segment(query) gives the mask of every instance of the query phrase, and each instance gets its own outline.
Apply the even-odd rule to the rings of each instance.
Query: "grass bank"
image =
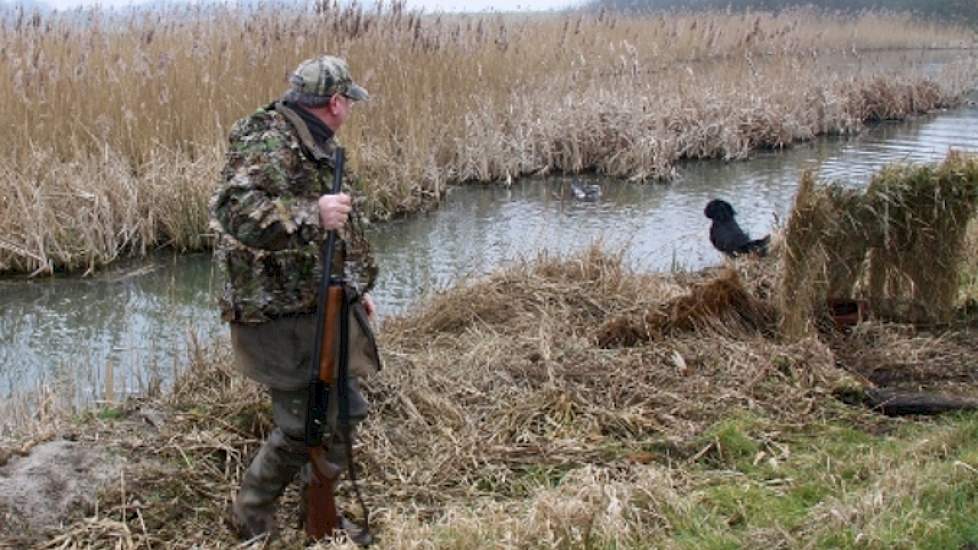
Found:
[[[472,15],[421,15],[393,2],[375,10],[326,3],[292,12],[267,10],[245,13],[226,7],[164,8],[121,16],[96,9],[41,16],[15,13],[0,21],[0,90],[7,99],[0,107],[4,161],[0,166],[0,272],[49,273],[56,269],[93,270],[120,257],[163,245],[182,250],[207,248],[205,205],[220,168],[225,135],[233,121],[284,91],[286,73],[300,60],[325,51],[347,56],[358,77],[374,95],[342,132],[369,203],[369,218],[380,219],[432,205],[453,182],[498,180],[557,171],[591,171],[638,180],[670,177],[681,159],[712,157],[739,159],[758,147],[780,147],[821,134],[856,132],[867,121],[903,117],[958,103],[975,81],[975,57],[966,55],[940,77],[927,77],[909,57],[891,66],[877,66],[873,51],[973,47],[974,31],[885,13],[843,17],[802,10],[744,15],[717,13],[625,17],[605,12],[532,16]]]
[[[978,504],[978,416],[967,414],[935,420],[894,420],[835,398],[858,390],[880,365],[889,365],[892,379],[917,387],[920,368],[940,374],[949,355],[974,356],[978,334],[968,324],[937,334],[894,323],[868,323],[851,337],[821,333],[792,342],[781,341],[776,332],[778,260],[740,261],[731,267],[694,274],[652,275],[629,272],[617,256],[594,249],[570,258],[543,257],[446,291],[405,317],[388,320],[381,331],[388,368],[365,386],[374,412],[363,428],[359,454],[364,488],[384,548],[592,548],[728,548],[758,545],[775,548],[944,548],[978,543],[972,515]],[[230,370],[226,348],[198,352],[170,395],[111,406],[72,420],[47,419],[31,438],[4,442],[3,463],[41,442],[66,434],[126,460],[121,476],[99,492],[98,506],[77,507],[67,526],[41,534],[0,529],[0,542],[20,547],[228,547],[235,543],[220,519],[247,462],[270,427],[268,403],[258,388]],[[977,382],[972,368],[927,381],[931,388],[973,393]],[[284,544],[300,544],[301,534],[292,527],[297,494],[288,491],[280,515]],[[645,319],[649,338],[621,339],[631,319]]]

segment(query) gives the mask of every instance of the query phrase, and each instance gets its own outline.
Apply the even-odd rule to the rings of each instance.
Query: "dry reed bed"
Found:
[[[974,62],[960,66],[935,83],[926,79],[907,62],[878,74],[859,66],[873,64],[862,52],[877,49],[963,46],[974,40],[972,32],[881,13],[845,18],[805,11],[744,15],[711,14],[625,17],[604,13],[537,16],[421,16],[396,3],[374,11],[355,6],[342,9],[328,3],[317,13],[258,11],[247,15],[223,7],[163,9],[120,17],[96,10],[57,15],[11,17],[0,22],[0,94],[0,121],[11,130],[0,136],[4,157],[0,179],[0,272],[44,273],[57,269],[89,269],[161,244],[187,250],[206,247],[204,206],[220,167],[224,136],[233,121],[283,91],[285,75],[298,60],[326,51],[346,56],[373,96],[344,131],[374,219],[421,208],[440,197],[448,183],[470,180],[482,181],[557,171],[595,170],[609,175],[639,179],[669,177],[679,159],[706,157],[741,158],[756,147],[778,147],[823,133],[856,131],[867,120],[902,117],[956,103],[974,80]]]
[[[865,299],[877,317],[917,323],[950,321],[961,297],[962,268],[974,252],[968,249],[968,228],[978,206],[978,157],[952,152],[943,163],[934,166],[892,165],[878,172],[864,191],[848,188],[840,183],[818,186],[810,173],[803,177],[785,233],[787,246],[782,295],[786,302],[782,331],[789,335],[806,334],[813,329],[811,320],[817,318],[827,299]]]

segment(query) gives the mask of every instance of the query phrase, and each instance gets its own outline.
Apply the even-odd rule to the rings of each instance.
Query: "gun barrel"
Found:
[[[322,251],[322,270],[319,286],[316,333],[313,352],[305,430],[305,442],[309,450],[312,467],[306,494],[306,509],[305,528],[307,535],[313,540],[319,540],[334,533],[340,527],[334,492],[334,483],[340,473],[340,468],[328,461],[323,443],[323,435],[328,421],[329,395],[337,380],[337,353],[340,343],[340,323],[345,311],[345,284],[341,275],[333,277],[332,270],[336,239],[336,230],[330,230]],[[344,152],[342,148],[336,147],[334,159],[334,178],[331,193],[335,194],[341,192]]]
[[[336,230],[330,230],[322,251],[322,271],[319,283],[317,306],[317,321],[310,376],[310,391],[306,422],[305,436],[306,444],[311,447],[320,445],[328,408],[328,394],[336,378],[335,362],[338,327],[337,321],[341,313],[343,296],[343,286],[342,275],[336,278],[331,275],[336,241]],[[345,158],[345,152],[342,147],[336,147],[334,157],[332,194],[338,194],[342,189],[342,181]]]

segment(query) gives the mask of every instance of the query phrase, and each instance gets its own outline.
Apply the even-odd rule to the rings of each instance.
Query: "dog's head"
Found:
[[[708,202],[704,210],[704,215],[708,218],[720,222],[728,221],[733,219],[735,215],[735,211],[729,203],[720,199],[715,199]]]

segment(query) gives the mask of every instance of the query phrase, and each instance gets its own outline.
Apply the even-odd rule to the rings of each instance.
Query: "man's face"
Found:
[[[353,108],[354,100],[341,94],[336,94],[330,102],[331,108],[331,113],[334,117],[336,122],[336,130],[343,125],[349,116]]]

